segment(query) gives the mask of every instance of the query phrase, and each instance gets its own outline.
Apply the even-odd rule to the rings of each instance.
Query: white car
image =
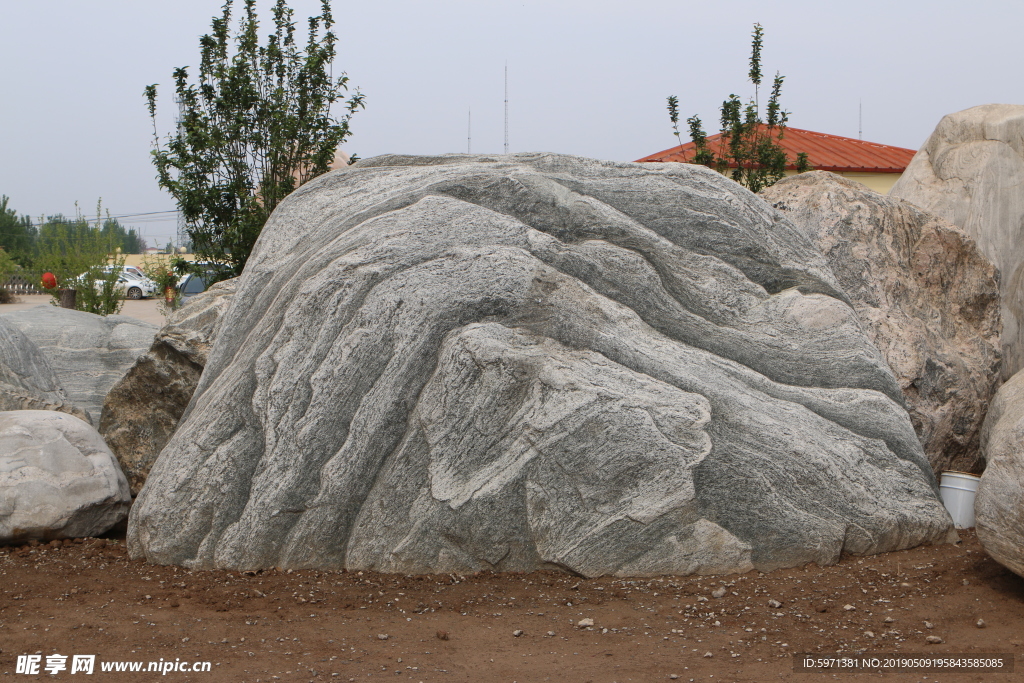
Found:
[[[133,266],[124,266],[117,279],[117,287],[126,299],[139,299],[151,297],[158,292],[158,285],[143,274],[141,270]],[[115,266],[105,266],[101,269],[106,273],[114,272]],[[87,274],[81,274],[78,279],[81,283],[86,280]],[[102,288],[102,283],[96,280],[93,285],[98,289]]]

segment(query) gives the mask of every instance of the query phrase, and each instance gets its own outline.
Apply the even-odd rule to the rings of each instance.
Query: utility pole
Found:
[[[508,76],[507,61],[505,67],[505,72],[504,89],[505,93],[504,106],[504,153],[509,155],[509,134],[508,130],[509,122],[508,95]]]

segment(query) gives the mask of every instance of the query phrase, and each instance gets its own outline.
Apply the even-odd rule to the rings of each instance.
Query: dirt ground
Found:
[[[136,300],[125,300],[120,314],[155,324],[162,327],[166,320],[160,309],[161,298],[151,298]],[[0,314],[30,309],[42,305],[52,305],[53,298],[49,294],[23,295],[17,295],[15,303],[0,304]]]
[[[1024,681],[1024,581],[985,556],[972,531],[964,531],[959,545],[931,546],[865,558],[848,558],[833,567],[815,566],[734,576],[587,579],[556,573],[405,576],[358,572],[268,570],[264,572],[192,571],[127,559],[123,538],[93,539],[0,549],[0,674],[15,681],[18,655],[61,655],[94,654],[96,679],[227,682],[314,681],[574,681],[766,681],[779,680],[1014,681]],[[1016,656],[1016,672],[794,673],[795,653],[862,653],[927,655],[1001,653]],[[149,661],[211,662],[209,672],[146,673]],[[103,673],[101,663],[142,661],[143,672]],[[80,680],[66,669],[53,675],[42,670],[36,678]]]

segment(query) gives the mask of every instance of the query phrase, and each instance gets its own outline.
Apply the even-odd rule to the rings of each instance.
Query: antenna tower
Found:
[[[471,106],[468,110],[467,133],[467,154],[471,154]]]
[[[180,247],[185,245],[190,242],[185,219],[183,214],[179,207],[177,214],[177,231],[175,243],[175,247]],[[185,115],[184,103],[179,97],[175,96],[174,100],[178,106],[178,114],[176,122],[176,129],[179,136],[183,134],[183,122]],[[162,245],[153,245],[159,247]]]
[[[859,102],[859,128],[858,139],[862,139],[862,99]]]
[[[505,77],[504,86],[505,90],[504,107],[504,153],[509,155],[509,145],[508,122],[509,118],[508,101],[508,76],[507,61],[505,67]]]

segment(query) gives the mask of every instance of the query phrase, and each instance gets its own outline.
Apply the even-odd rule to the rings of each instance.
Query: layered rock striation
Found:
[[[761,195],[808,235],[819,248],[850,299],[868,335],[886,359],[902,389],[912,420],[936,475],[947,469],[980,473],[979,438],[982,421],[999,382],[1001,324],[998,273],[969,237],[954,225],[897,198],[881,195],[855,182],[832,173],[818,171],[791,176],[762,191]]]
[[[0,315],[2,319],[16,328],[37,346],[63,387],[71,403],[88,412],[94,421],[99,421],[104,398],[113,385],[125,374],[139,356],[148,349],[158,328],[153,324],[121,315],[101,316],[90,313],[51,306],[43,305],[29,309]]]
[[[892,372],[864,332],[842,288],[811,240],[759,198],[707,168],[677,164],[624,164],[545,154],[505,156],[379,157],[321,177],[294,192],[273,214],[253,252],[190,405],[150,473],[131,513],[128,542],[133,556],[194,567],[346,567],[398,572],[561,569],[581,574],[722,573],[837,561],[841,553],[872,553],[950,539],[952,528]]]

